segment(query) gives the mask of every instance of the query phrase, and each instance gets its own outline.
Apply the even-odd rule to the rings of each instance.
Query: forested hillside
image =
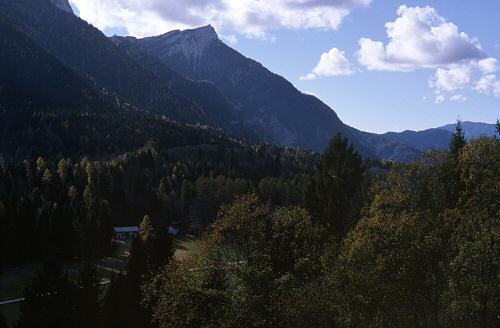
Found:
[[[168,76],[158,74],[146,68],[140,63],[131,58],[123,51],[118,48],[100,31],[74,15],[56,7],[48,0],[27,0],[13,1],[1,0],[2,18],[24,32],[35,42],[64,64],[74,69],[86,77],[90,77],[99,88],[104,88],[119,97],[122,103],[128,103],[144,111],[165,115],[169,118],[184,123],[201,123],[223,128],[228,132],[247,137],[253,136],[235,118],[235,109],[226,101],[216,94],[212,97],[219,100],[214,103],[208,101],[212,91],[199,86],[197,88],[206,91],[209,96],[203,96],[195,88],[192,99],[174,90],[176,83],[189,83],[175,80],[183,78],[174,73]],[[198,101],[197,97],[202,97],[205,101]]]
[[[188,176],[190,169],[173,168],[173,175],[163,178],[157,188],[152,187],[154,202],[149,204],[149,213],[159,204],[179,205],[181,218],[186,211],[214,215],[196,253],[182,260],[172,258],[172,245],[162,229],[147,216],[142,220],[139,237],[133,243],[127,273],[114,279],[102,305],[94,298],[88,299],[93,326],[152,327],[249,327],[288,327],[495,327],[499,325],[500,215],[500,165],[500,142],[498,138],[482,138],[468,144],[458,128],[449,151],[435,151],[412,163],[394,165],[387,176],[374,176],[354,150],[339,136],[334,139],[309,178],[279,179],[263,178],[256,187],[250,180],[221,178],[200,178],[193,184],[187,179],[183,180],[179,199],[170,198],[177,193],[172,185],[183,170]],[[118,160],[118,167],[100,167],[98,163],[86,163],[85,173],[76,173],[84,163],[76,164],[66,177],[64,161],[59,163],[57,173],[52,176],[49,167],[40,158],[29,172],[41,187],[36,193],[38,201],[46,201],[55,186],[80,180],[86,186],[81,199],[81,186],[70,187],[65,207],[47,205],[38,212],[37,220],[54,224],[52,231],[61,232],[65,210],[77,210],[83,223],[95,222],[94,232],[107,224],[101,219],[117,210],[107,206],[115,201],[112,196],[105,200],[103,190],[114,190],[105,179],[108,173],[118,181],[128,181],[117,172],[130,172],[141,181],[152,175],[151,166],[156,162],[153,150],[149,149],[129,158],[142,159],[137,167],[148,173],[144,176]],[[50,299],[54,308],[44,308],[44,318],[61,319],[65,327],[78,326],[78,319],[84,310],[77,301],[79,296],[60,284],[74,284],[48,264],[31,287],[40,292],[57,285],[59,298]],[[34,305],[44,299],[28,291],[20,322],[25,327],[41,310]],[[67,232],[49,237],[48,254],[57,254],[58,247],[69,240]],[[64,318],[58,310],[64,301],[74,315]],[[2,217],[12,212],[12,205],[2,205]],[[131,201],[140,205],[140,199],[119,200],[122,205]],[[36,204],[17,208],[35,209]],[[94,252],[100,243],[92,241]],[[54,283],[43,280],[48,275]],[[85,290],[93,286],[78,285]],[[211,208],[209,199],[216,200]]]
[[[0,21],[0,67],[3,73],[0,77],[0,140],[2,161],[0,165],[0,200],[3,209],[2,228],[12,232],[2,243],[2,265],[41,259],[51,254],[62,260],[76,256],[91,258],[109,253],[112,226],[135,225],[147,213],[151,213],[155,222],[165,225],[175,223],[188,231],[205,227],[210,223],[221,204],[229,202],[237,195],[261,189],[264,196],[278,203],[300,201],[316,157],[314,153],[295,148],[260,144],[250,144],[242,140],[229,138],[223,131],[200,125],[186,125],[172,121],[163,115],[148,113],[131,105],[121,102],[119,97],[97,86],[92,80],[65,65],[31,40],[28,36],[8,22]]]

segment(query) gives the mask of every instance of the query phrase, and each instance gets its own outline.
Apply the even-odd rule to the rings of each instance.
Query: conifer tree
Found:
[[[52,181],[53,176],[51,170],[47,168],[44,172],[42,178],[42,183],[49,185]]]
[[[466,140],[465,133],[464,133],[461,120],[457,120],[457,122],[450,146],[450,150],[452,154],[457,158],[460,151],[460,150],[464,148],[467,143]]]
[[[41,156],[37,158],[36,163],[37,170],[39,173],[44,172],[46,168],[46,164],[44,159]]]
[[[61,182],[63,185],[65,184],[68,177],[69,171],[71,164],[72,163],[68,160],[62,159],[58,162],[57,168],[57,172],[61,181]]]
[[[364,199],[365,166],[361,157],[346,140],[338,133],[335,138],[330,142],[329,146],[319,160],[317,165],[317,169],[310,186],[307,195],[307,203],[315,222],[320,224],[329,233],[338,238],[342,237],[352,226],[356,220]]]

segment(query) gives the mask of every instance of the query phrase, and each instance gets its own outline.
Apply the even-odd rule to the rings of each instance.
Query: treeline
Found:
[[[134,242],[126,275],[114,278],[102,304],[94,308],[103,326],[137,327],[318,327],[365,328],[380,327],[498,327],[500,308],[500,173],[500,139],[484,138],[467,143],[459,124],[449,151],[435,151],[410,164],[391,164],[391,170],[381,181],[371,178],[365,163],[344,138],[337,136],[319,160],[315,171],[308,179],[305,196],[301,201],[271,201],[263,191],[270,178],[261,179],[259,192],[236,194],[232,203],[225,203],[203,237],[199,248],[193,256],[181,261],[173,260],[168,237],[163,229],[155,229],[148,216],[144,218],[139,239]],[[23,309],[20,323],[29,318]],[[75,326],[74,321],[66,321],[66,327]],[[274,179],[273,185],[278,186],[280,179]],[[78,303],[69,303],[76,310]]]
[[[175,224],[185,232],[197,233],[211,223],[221,205],[232,202],[235,196],[255,191],[276,204],[302,203],[315,155],[298,149],[261,145],[238,144],[231,146],[205,144],[172,148],[165,148],[155,143],[150,143],[136,151],[124,154],[108,161],[91,161],[86,158],[75,162],[69,158],[25,160],[18,164],[8,163],[0,166],[0,227],[8,232],[1,241],[1,265],[13,264],[55,256],[58,260],[66,260],[75,257],[90,259],[111,253],[112,226],[136,225],[144,213],[150,213],[155,221],[165,226]]]

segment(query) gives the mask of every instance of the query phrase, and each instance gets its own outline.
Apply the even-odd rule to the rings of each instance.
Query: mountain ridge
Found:
[[[131,47],[156,58],[177,73],[195,81],[210,81],[233,103],[240,109],[245,123],[253,126],[267,141],[281,144],[296,145],[321,151],[334,134],[341,133],[350,139],[364,156],[407,161],[418,157],[421,153],[431,149],[443,149],[448,147],[455,124],[421,131],[404,131],[400,133],[392,133],[376,134],[362,131],[344,124],[332,108],[323,103],[320,98],[302,93],[283,77],[270,71],[260,63],[246,57],[227,45],[220,39],[211,25],[182,31],[176,30],[161,35],[139,39],[134,37]],[[494,125],[488,125],[486,135],[494,135]],[[202,44],[193,44],[193,40],[203,40]],[[473,133],[471,137],[478,137],[478,133]],[[260,102],[254,99],[261,97]],[[469,126],[465,130],[468,135]]]
[[[198,124],[212,126],[253,142],[258,140],[279,145],[302,147],[317,151],[325,149],[331,139],[338,133],[347,138],[364,157],[406,161],[412,160],[426,150],[432,148],[441,148],[448,144],[451,134],[443,128],[419,132],[388,133],[380,135],[359,130],[343,123],[334,110],[315,96],[304,94],[283,77],[270,71],[260,63],[245,56],[224,43],[211,25],[183,31],[176,30],[157,36],[142,38],[112,36],[108,38],[100,31],[74,15],[69,15],[59,8],[56,3],[63,4],[68,0],[0,0],[3,18],[17,26],[35,42],[65,65],[94,83],[97,89],[106,90],[118,103],[129,104],[146,113],[160,114],[181,123]]]
[[[491,137],[496,133],[496,129],[495,124],[491,124],[482,122],[462,121],[462,127],[464,130],[465,134],[468,139],[475,139],[481,136],[487,136]],[[437,128],[442,129],[451,132],[455,132],[455,124],[448,124]]]
[[[333,109],[314,96],[305,94],[298,90],[287,80],[281,76],[270,71],[260,63],[241,54],[227,45],[217,37],[215,30],[210,26],[182,31],[176,30],[157,36],[143,38],[120,37],[130,41],[130,45],[135,51],[154,57],[179,74],[195,81],[210,81],[240,110],[244,124],[252,126],[265,141],[279,144],[300,146],[320,151],[326,147],[330,139],[339,133],[348,138],[365,157],[376,157],[381,153],[376,149],[381,148],[386,153],[393,153],[384,149],[399,146],[377,135],[360,131],[343,123]],[[183,43],[198,39],[211,41],[196,48],[196,56],[184,50]],[[404,146],[406,154],[399,158],[415,158],[420,151]],[[197,52],[201,47],[202,53]],[[116,40],[120,38],[112,37]]]

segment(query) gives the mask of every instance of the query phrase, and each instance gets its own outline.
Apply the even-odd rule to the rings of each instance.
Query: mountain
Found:
[[[281,145],[295,145],[319,151],[323,150],[334,135],[340,133],[349,139],[365,157],[375,157],[398,160],[410,160],[421,154],[420,150],[398,140],[360,131],[344,124],[333,110],[316,97],[302,93],[284,78],[271,72],[259,63],[242,55],[222,42],[213,27],[209,25],[200,28],[181,31],[177,30],[158,36],[139,39],[131,37],[112,37],[113,41],[138,59],[148,57],[151,64],[154,57],[158,63],[150,65],[159,67],[160,63],[179,74],[193,81],[209,81],[237,108],[241,121],[263,140]]]
[[[220,41],[212,26],[186,31],[174,31],[158,37],[142,39],[126,38],[108,38],[100,31],[74,15],[60,9],[67,1],[57,0],[0,0],[1,15],[5,20],[19,28],[35,42],[63,64],[93,81],[98,89],[102,89],[114,96],[119,104],[129,104],[142,111],[160,114],[182,123],[199,123],[220,128],[232,134],[251,140],[261,140],[282,145],[294,145],[321,151],[335,134],[341,133],[350,140],[365,157],[380,157],[376,149],[383,149],[383,153],[392,154],[400,146],[374,135],[361,132],[342,123],[334,111],[314,96],[306,95],[297,90],[290,82],[266,69],[260,64],[243,56]],[[405,147],[406,154],[398,154],[398,158],[412,158],[419,152]]]
[[[452,136],[451,132],[438,128],[431,129],[420,131],[411,131],[409,130],[397,133],[395,132],[390,132],[380,135],[385,139],[393,141],[393,142],[405,144],[419,150],[423,152],[424,151],[432,149],[443,149],[448,147],[450,143]]]
[[[260,64],[242,55],[222,42],[211,25],[200,28],[183,31],[172,31],[159,36],[140,39],[128,38],[128,47],[137,52],[143,53],[155,58],[180,75],[195,81],[209,81],[218,88],[223,95],[237,107],[244,123],[254,128],[262,139],[275,143],[289,145],[298,145],[317,150],[323,149],[334,135],[339,132],[349,137],[365,152],[369,152],[357,139],[353,130],[342,123],[334,111],[315,97],[301,93],[289,82],[282,77],[271,72]]]
[[[495,124],[491,124],[476,122],[472,122],[466,121],[461,123],[466,136],[469,139],[476,139],[481,136],[492,137],[496,132]],[[456,124],[450,124],[437,128],[448,131],[452,133],[456,131],[455,130]]]
[[[418,131],[410,131],[410,130],[397,133],[395,132],[389,132],[381,135],[382,138],[398,144],[405,144],[422,152],[432,149],[444,149],[448,148],[453,134],[455,131],[456,124],[450,124],[441,127]],[[496,129],[494,124],[470,122],[462,122],[462,126],[467,139],[475,139],[482,136],[492,137],[495,133]]]
[[[63,106],[81,108],[88,106],[96,99],[100,98],[99,92],[92,80],[67,67],[49,53],[39,46],[20,30],[8,23],[0,17],[0,72],[0,99],[2,105],[18,105],[23,102],[35,102],[37,106],[42,107],[48,103],[56,107]]]
[[[253,132],[251,127],[244,126],[240,120],[240,115],[239,111],[220,91],[214,84],[208,81],[195,81],[185,77],[172,70],[158,59],[143,52],[134,47],[135,39],[130,37],[124,37],[114,36],[110,38],[114,44],[125,52],[130,57],[146,69],[154,73],[169,85],[171,89],[178,94],[190,100],[198,106],[206,109],[210,114],[211,121],[217,122],[216,125],[233,134],[254,141],[258,139],[257,133]]]
[[[68,0],[51,0],[51,1],[54,5],[60,9],[69,13],[73,14],[73,11],[71,5],[70,5]]]
[[[59,9],[66,1],[57,1],[56,6],[49,0],[0,0],[1,14],[5,20],[18,27],[36,42],[64,64],[91,78],[98,86],[117,96],[118,101],[130,104],[147,112],[162,114],[171,119],[184,123],[205,124],[220,128],[251,139],[252,135],[237,120],[236,109],[219,94],[213,95],[213,87],[199,82],[192,88],[184,77],[177,76],[166,78],[146,68],[117,46],[99,30],[77,17]],[[192,89],[192,93],[179,94],[180,87],[173,89],[172,80],[184,80],[185,89]]]
[[[222,42],[213,28],[209,26],[183,31],[172,31],[159,36],[140,39],[129,37],[107,37],[99,30],[72,14],[67,0],[0,0],[0,16],[7,23],[17,28],[41,49],[92,86],[97,94],[106,94],[120,107],[127,107],[180,122],[213,126],[250,141],[260,140],[280,145],[298,146],[322,152],[334,134],[340,133],[349,139],[361,154],[366,157],[405,161],[413,159],[429,148],[441,148],[449,142],[449,133],[442,129],[420,132],[391,133],[380,135],[360,131],[343,123],[333,110],[316,97],[302,93],[284,78],[271,72],[259,63],[242,55]]]
[[[146,145],[153,145],[176,154],[181,152],[192,157],[190,150],[194,146],[221,154],[233,151],[244,155],[255,151],[253,146],[236,139],[229,138],[219,131],[208,127],[181,124],[167,119],[162,115],[153,114],[119,101],[116,96],[101,88],[93,79],[74,68],[68,66],[39,45],[19,28],[6,21],[0,15],[0,88],[0,162],[7,159],[22,160],[27,158],[67,156],[76,159],[84,157],[102,159],[106,159],[140,149]],[[270,153],[294,154],[290,149],[266,146]],[[292,167],[302,158],[291,156],[282,167]],[[311,163],[314,155],[307,152],[300,151],[304,158]],[[196,159],[202,153],[198,149],[194,154]],[[246,165],[243,159],[240,168]],[[214,159],[207,157],[207,162]],[[258,159],[264,161],[265,157]]]

